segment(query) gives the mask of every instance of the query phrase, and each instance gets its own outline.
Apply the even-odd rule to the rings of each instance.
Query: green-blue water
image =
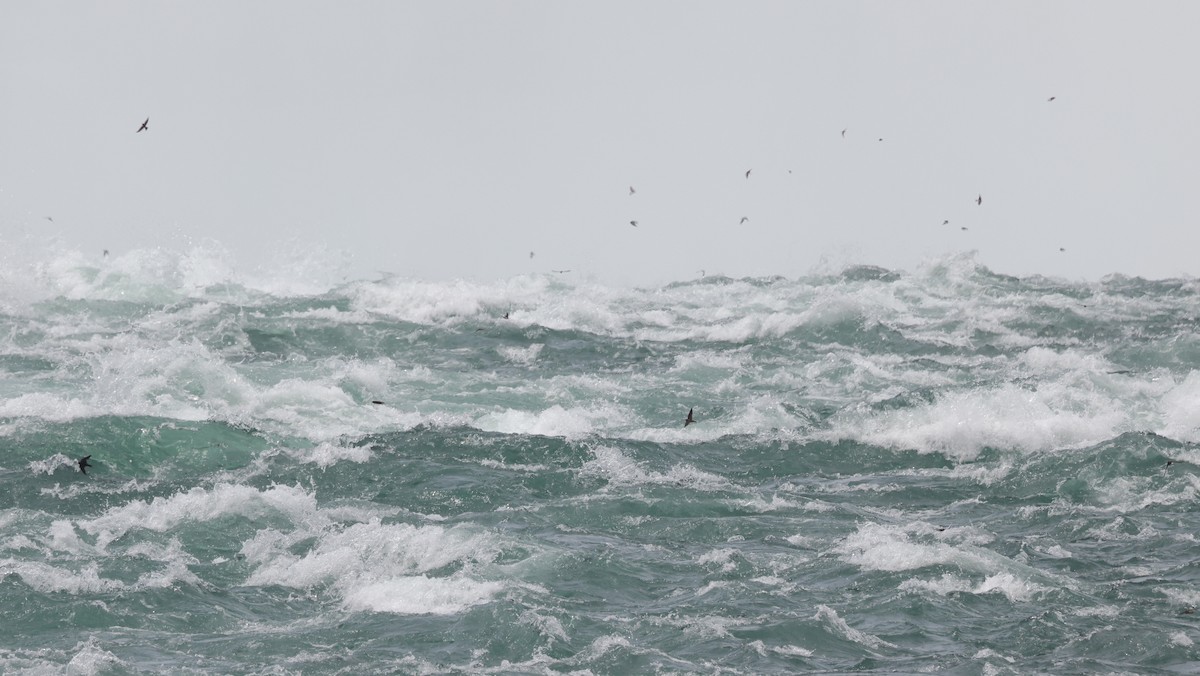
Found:
[[[960,257],[904,272],[862,267],[796,278],[688,280],[658,288],[620,289],[569,276],[523,277],[497,282],[347,281],[327,290],[266,289],[240,279],[197,280],[194,265],[141,255],[47,266],[39,280],[0,283],[0,671],[7,673],[395,673],[764,674],[814,671],[984,674],[1179,673],[1200,671],[1197,444],[1200,440],[1200,283],[1111,277],[1093,284],[1003,276]],[[86,454],[94,466],[85,477],[75,465]]]

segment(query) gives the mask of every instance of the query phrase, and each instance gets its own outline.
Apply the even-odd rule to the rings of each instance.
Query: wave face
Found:
[[[242,279],[217,256],[201,248],[187,253],[144,251],[92,262],[75,255],[12,263],[0,278],[0,590],[0,671],[39,673],[790,673],[808,671],[1001,673],[1187,670],[1200,661],[1195,621],[1200,445],[1200,283],[1112,276],[1094,283],[1003,276],[965,256],[934,261],[911,273],[861,266],[796,278],[701,278],[656,288],[616,288],[569,276],[527,276],[491,283],[379,280],[313,281],[305,270]],[[75,465],[86,454],[93,466],[85,477]]]

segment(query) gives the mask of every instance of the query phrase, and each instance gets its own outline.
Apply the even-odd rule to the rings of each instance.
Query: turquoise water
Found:
[[[210,272],[199,255],[150,251],[96,261],[68,258],[37,263],[36,274],[0,277],[0,669],[5,673],[454,673],[545,674],[878,672],[975,674],[1182,673],[1200,670],[1197,472],[1200,437],[1200,283],[1112,276],[1092,284],[999,275],[964,255],[903,272],[862,266],[791,278],[735,279],[709,276],[653,288],[619,288],[568,275],[526,276],[490,283],[420,281],[395,277],[316,285],[299,275],[266,281]],[[94,466],[85,477],[74,463],[85,454]]]

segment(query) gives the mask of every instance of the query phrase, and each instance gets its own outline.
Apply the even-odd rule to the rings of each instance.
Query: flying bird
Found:
[[[1047,99],[1048,102],[1053,102],[1056,98],[1056,96],[1052,96]]]
[[[54,222],[52,217],[48,216],[47,216],[44,218],[50,222]]]
[[[77,464],[81,472],[86,475],[87,474],[86,469],[93,466],[89,462],[91,455],[86,455],[88,456],[84,456],[77,461]]]
[[[844,139],[847,129],[843,129],[841,132],[841,135]]]
[[[534,258],[534,253],[532,250],[529,254],[529,258],[531,259]]]
[[[630,186],[629,189],[629,195],[632,195],[636,193],[636,189],[635,191],[634,187]]]
[[[745,177],[748,179],[750,176],[752,169],[748,169],[745,173]]]
[[[636,220],[631,220],[630,223],[630,225],[634,227],[638,227],[638,221]]]
[[[559,274],[563,274],[571,272],[571,270],[569,269],[565,269],[561,270],[552,270],[552,272]]]
[[[505,313],[502,318],[505,319],[509,319],[509,312],[505,312]]]
[[[384,405],[384,402],[380,400],[372,400],[371,403],[375,405]]]
[[[146,118],[146,119],[141,125],[139,129],[134,133],[140,133],[140,132],[148,130],[148,124],[149,118]]]
[[[980,195],[978,195],[976,201],[977,205],[981,205],[982,203],[982,196]]]
[[[949,224],[949,220],[944,220],[942,225],[946,225]]]
[[[693,416],[693,410],[695,409],[690,408],[687,416],[684,422],[685,422],[684,426],[685,428],[690,424],[695,423],[696,421]]]
[[[748,217],[743,216],[740,221],[739,224],[743,224],[749,220]]]

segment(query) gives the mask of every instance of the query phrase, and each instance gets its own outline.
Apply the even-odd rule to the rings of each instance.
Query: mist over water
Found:
[[[347,278],[299,252],[253,274],[239,273],[216,246],[90,257],[71,252],[7,257],[0,279],[0,627],[0,672],[13,673],[786,673],[809,671],[1002,673],[1183,672],[1198,669],[1197,464],[1200,460],[1199,285],[1192,279],[1150,280],[1113,275],[1091,283],[1000,275],[963,254],[905,272],[858,265],[794,278],[733,279],[712,275],[651,288],[614,287],[571,275],[528,275],[489,283]],[[86,454],[95,466],[82,476],[75,461]]]

